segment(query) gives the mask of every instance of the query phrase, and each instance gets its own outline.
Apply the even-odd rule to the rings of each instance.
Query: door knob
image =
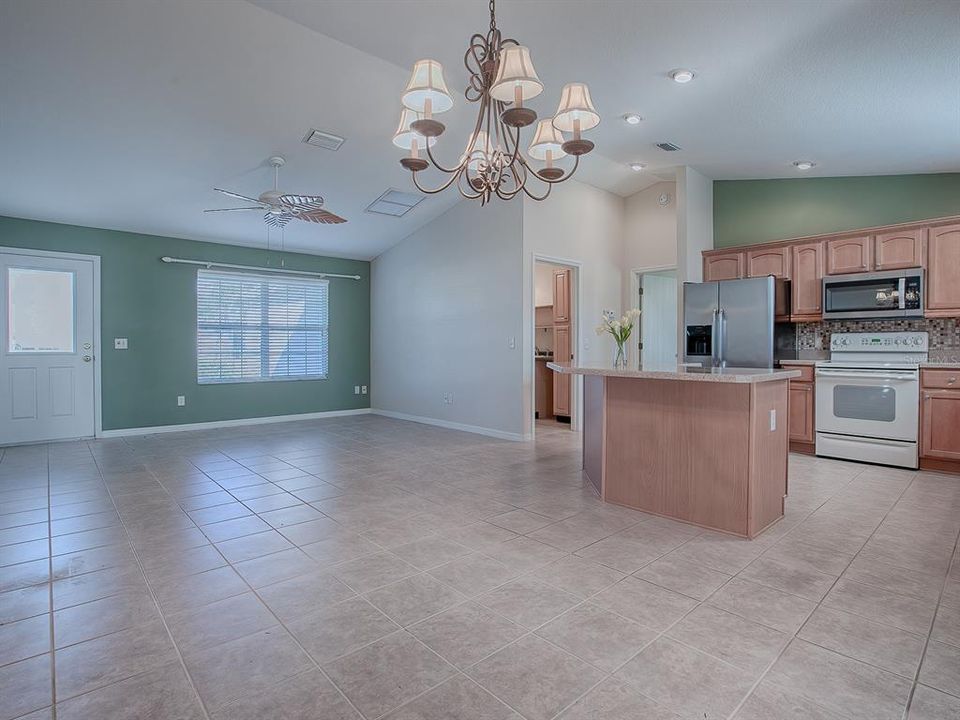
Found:
[[[83,355],[82,360],[85,362],[90,362],[92,359],[91,355]]]

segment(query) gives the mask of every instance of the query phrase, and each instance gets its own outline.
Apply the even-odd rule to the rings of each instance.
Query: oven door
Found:
[[[918,437],[919,373],[915,370],[816,368],[816,431],[863,437],[916,442]]]

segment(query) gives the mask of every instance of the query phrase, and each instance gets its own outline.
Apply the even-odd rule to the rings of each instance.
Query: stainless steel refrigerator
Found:
[[[776,319],[789,317],[789,282],[768,277],[698,283],[684,283],[683,322],[685,334],[684,363],[700,363],[705,367],[744,367],[773,368],[776,360],[795,354],[795,329],[790,323],[777,323]]]

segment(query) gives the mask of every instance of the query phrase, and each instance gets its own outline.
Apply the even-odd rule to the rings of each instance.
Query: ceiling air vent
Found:
[[[655,145],[661,150],[669,152],[678,151],[682,148],[672,143],[668,142],[660,142]]]
[[[404,215],[412,209],[424,199],[422,195],[413,193],[404,192],[394,189],[388,189],[365,209],[367,212],[400,217]]]
[[[346,139],[332,134],[314,129],[310,129],[301,141],[309,145],[331,151],[338,151]]]

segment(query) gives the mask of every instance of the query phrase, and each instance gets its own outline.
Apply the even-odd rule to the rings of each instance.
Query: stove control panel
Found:
[[[830,348],[832,352],[900,352],[927,353],[929,345],[928,332],[881,332],[879,333],[835,333],[831,335]]]

